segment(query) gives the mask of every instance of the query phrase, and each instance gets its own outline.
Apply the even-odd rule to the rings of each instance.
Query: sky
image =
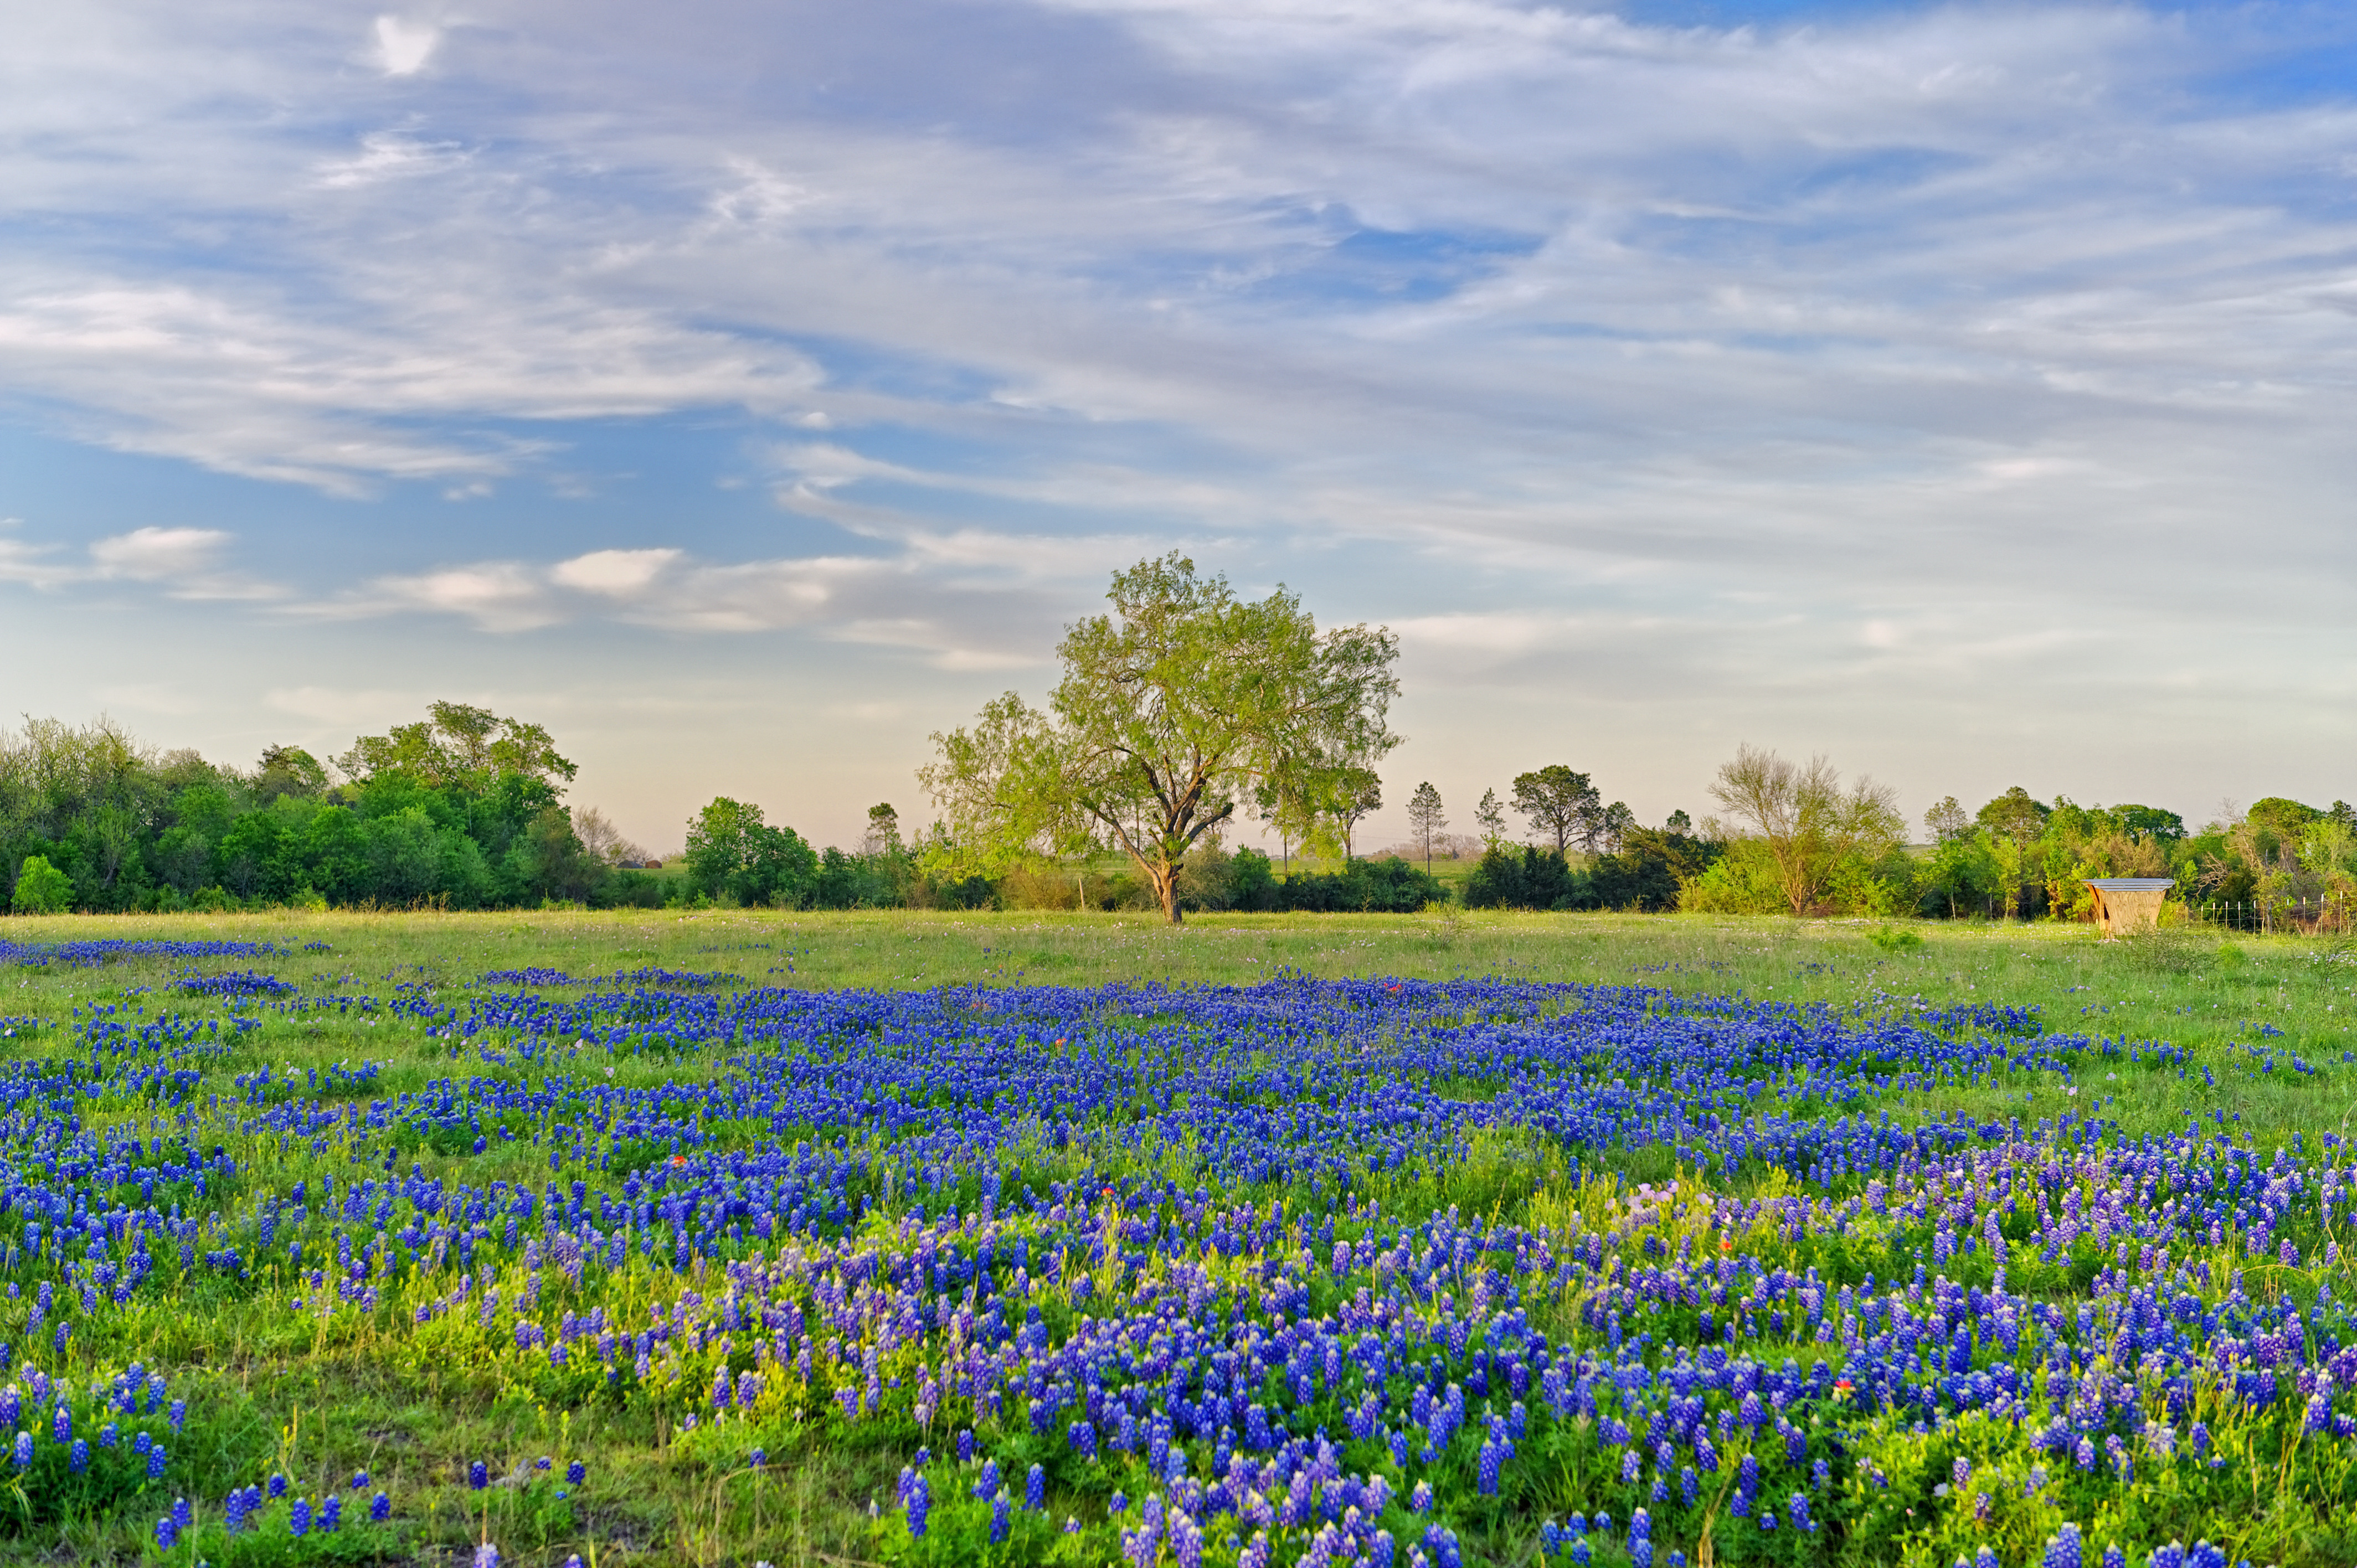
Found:
[[[1404,837],[1406,796],[1429,779],[1461,832],[1481,790],[1566,762],[1647,821],[1704,810],[1714,768],[1747,742],[1889,782],[1908,812],[2006,789],[2215,816],[2222,800],[2357,797],[2357,16],[2347,5],[1508,4],[1501,0],[452,1],[397,10],[310,0],[14,5],[0,70],[0,712],[118,722],[148,740],[246,765],[274,742],[331,754],[449,697],[545,724],[581,770],[572,794],[660,851],[716,793],[755,801],[820,843],[852,843],[876,800],[921,822],[927,741],[1007,688],[1044,697],[1061,627],[1096,610],[1114,570],[1176,548],[1253,596],[1286,585],[1324,624],[1383,623],[1400,634],[1399,746],[1365,843]]]

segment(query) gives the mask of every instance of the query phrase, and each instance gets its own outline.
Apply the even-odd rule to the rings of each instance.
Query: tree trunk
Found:
[[[1161,903],[1168,923],[1177,926],[1184,923],[1175,881],[1180,868],[1177,865],[1167,865],[1150,869],[1149,874],[1157,897]]]

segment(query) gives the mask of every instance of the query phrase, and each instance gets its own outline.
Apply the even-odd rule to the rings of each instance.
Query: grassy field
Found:
[[[1188,1194],[1327,1218],[1392,1244],[1394,1219],[1460,1208],[1556,1238],[1609,1218],[1615,1249],[1692,1237],[1696,1199],[1855,1201],[1863,1178],[1753,1159],[1706,1171],[1702,1121],[1670,1141],[1546,1139],[1475,1111],[1519,1091],[1459,1051],[1449,1069],[1389,1068],[1374,1106],[1425,1140],[1386,1173],[1340,1177],[1312,1158],[1254,1177],[1248,1151],[1089,1144],[1056,1126],[1148,1127],[1154,1095],[1082,1116],[1029,1087],[972,1089],[1006,1046],[958,1047],[920,1088],[862,1075],[866,1046],[837,1019],[772,1058],[696,1019],[760,986],[826,993],[1071,987],[1099,1001],[1017,1000],[1006,1017],[1074,1018],[1136,1075],[1205,1094],[1188,1053],[1221,1049],[1217,1012],[1169,1008],[1189,1043],[1164,1044],[1151,998],[1106,1010],[1095,987],[1251,985],[1276,979],[1572,983],[1716,997],[1896,1022],[1966,1004],[2035,1009],[2047,1037],[2087,1037],[2045,1062],[1860,1077],[1841,1105],[1780,1067],[1748,1090],[1743,1115],[1810,1119],[1867,1110],[1898,1123],[2100,1122],[2108,1143],[2222,1133],[2265,1163],[2294,1141],[2304,1163],[2357,1117],[2357,958],[2346,945],[2181,934],[2106,944],[2084,928],[1838,924],[1601,916],[1204,917],[1175,930],[1139,916],[643,913],[13,919],[0,932],[18,951],[87,941],[260,942],[273,954],[0,966],[0,1047],[11,1051],[0,1338],[14,1342],[30,1447],[0,1506],[0,1554],[218,1563],[460,1559],[495,1542],[507,1562],[1117,1561],[1121,1530],[1100,1476],[975,1398],[957,1419],[1008,1460],[1045,1462],[1052,1507],[991,1525],[989,1502],[933,1481],[937,1528],[912,1536],[896,1479],[922,1445],[946,1477],[950,1425],[902,1407],[949,1364],[889,1313],[817,1331],[846,1272],[775,1294],[810,1316],[820,1371],[736,1312],[745,1271],[837,1243],[885,1253],[972,1233],[979,1195],[1000,1191],[1007,1235],[1088,1253],[1080,1183],[1091,1187],[1088,1225],[1215,1224]],[[1477,1487],[1472,1433],[1455,1469],[1386,1468],[1463,1481],[1433,1512],[1382,1511],[1402,1534],[1448,1517],[1465,1561],[1532,1562],[1581,1498],[1622,1497],[1557,1434],[1529,1440],[1548,1473]],[[1825,1531],[1774,1534],[1693,1505],[1719,1562],[1944,1561],[1975,1527],[1887,1522],[1841,1473],[1827,1484]],[[2346,1499],[2346,1466],[2296,1487],[2283,1449],[2280,1495],[2234,1506],[2211,1533],[2261,1561],[2322,1562],[2346,1541],[2315,1528]],[[1351,1106],[1351,1069],[1311,1041],[1227,1064],[1234,1101]],[[1016,1283],[1049,1307],[1041,1335],[1082,1333],[1090,1300],[1169,1279],[1150,1258],[1134,1275],[1098,1248],[1097,1284]],[[611,977],[669,1000],[576,1016],[545,1010],[582,993],[544,976],[542,1013],[499,1004],[530,970]],[[605,1377],[581,1337],[562,1363],[537,1339],[594,1309],[624,1336],[666,1322],[673,1337]],[[638,1202],[624,1264],[572,1259],[608,1200]],[[463,1255],[438,1240],[418,1191],[488,1198]],[[135,1361],[188,1405],[174,1429],[116,1378]],[[645,1206],[671,1166],[714,1218],[665,1219]],[[1777,1255],[1871,1284],[1875,1271],[1792,1237]],[[1677,1180],[1681,1196],[1642,1231],[1627,1184]],[[48,1424],[60,1379],[90,1451],[79,1466]],[[1989,1540],[2061,1519],[2000,1498]],[[2107,1288],[2081,1257],[2047,1282],[2053,1300]],[[576,1197],[504,1226],[500,1205],[573,1184]],[[172,1450],[154,1482],[130,1455],[134,1423]],[[705,1391],[716,1365],[760,1391],[716,1412]],[[339,1496],[344,1527],[293,1530],[292,1499],[312,1509]],[[832,1413],[859,1378],[863,1335],[875,1419]],[[1595,1560],[1637,1561],[1623,1501]],[[1556,1342],[1603,1345],[1603,1330],[1565,1305]],[[256,1522],[229,1533],[226,1498],[261,1486]],[[2304,1255],[2293,1289],[2309,1302],[2335,1278]],[[156,1524],[178,1496],[193,1515],[164,1551]],[[761,1091],[814,1062],[792,1110]],[[1348,1280],[1303,1285],[1347,1316]],[[1928,1231],[1889,1239],[1895,1258],[1924,1258]],[[1315,1543],[1273,1526],[1285,1563]],[[1200,1559],[1237,1562],[1222,1525]],[[1383,1458],[1365,1442],[1348,1446],[1354,1474]],[[1183,1562],[1188,1545],[1169,1533],[1146,1549]],[[991,1014],[987,999],[958,993],[957,1017]],[[1638,1001],[1636,1025],[1678,1006]],[[1269,1094],[1274,1062],[1300,1087]],[[873,1050],[903,1050],[888,1020]],[[1059,1036],[1037,1062],[1072,1060]]]

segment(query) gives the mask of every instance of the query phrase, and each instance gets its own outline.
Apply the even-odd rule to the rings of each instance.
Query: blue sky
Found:
[[[1647,819],[1701,807],[1710,770],[1741,741],[1831,757],[1898,785],[1910,811],[2009,786],[2213,815],[2222,798],[2357,796],[2352,507],[2357,372],[2357,20],[2340,5],[1512,5],[1491,0],[876,0],[842,4],[123,4],[22,9],[0,99],[0,665],[16,711],[115,718],[152,739],[245,762],[274,740],[334,751],[447,695],[547,722],[584,768],[576,794],[658,848],[716,791],[753,799],[821,840],[849,840],[876,799],[918,819],[925,739],[1007,685],[1043,694],[1058,628],[1092,608],[1114,568],[1177,547],[1254,593],[1285,581],[1325,620],[1388,622],[1405,647],[1394,799],[1430,778],[1469,830],[1473,798],[1525,768],[1567,760]]]

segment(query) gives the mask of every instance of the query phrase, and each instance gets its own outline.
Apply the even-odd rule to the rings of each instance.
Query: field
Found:
[[[2177,935],[2100,944],[2085,928],[1838,925],[1607,917],[1207,917],[1174,932],[1138,917],[651,914],[16,919],[0,925],[0,1271],[2,1552],[14,1559],[280,1564],[424,1561],[646,1563],[1823,1563],[2161,1564],[2357,1562],[2357,1336],[2341,1246],[2357,1090],[2357,951],[2326,943]]]

